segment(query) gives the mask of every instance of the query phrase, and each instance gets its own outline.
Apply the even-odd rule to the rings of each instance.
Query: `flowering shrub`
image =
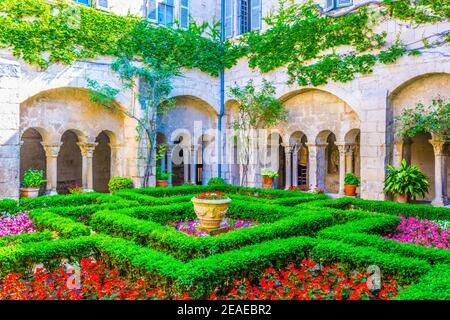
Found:
[[[253,285],[247,280],[241,281],[235,280],[235,286],[230,293],[220,298],[217,294],[212,294],[210,299],[229,300],[239,300],[243,299],[248,300],[388,300],[397,295],[399,287],[395,281],[389,277],[384,281],[380,283],[378,290],[370,290],[368,274],[361,272],[350,272],[335,265],[325,267],[321,267],[315,262],[309,259],[302,261],[301,267],[290,266],[284,270],[276,270],[272,268],[267,269],[257,285]]]
[[[300,186],[291,186],[290,185],[289,190],[294,190],[307,191],[309,190],[307,186],[306,185],[302,185]]]
[[[168,224],[173,226],[179,231],[192,236],[197,237],[201,237],[210,236],[209,234],[195,227],[200,226],[200,222],[196,219],[197,220],[182,220],[174,222],[169,221]],[[242,228],[247,228],[252,227],[257,225],[257,223],[251,220],[234,220],[227,218],[220,225],[220,227],[228,227],[230,231]]]
[[[80,260],[80,270],[79,277],[75,277],[73,271],[69,271],[65,266],[54,271],[50,272],[42,268],[38,268],[30,279],[24,279],[21,274],[13,273],[6,275],[2,282],[0,282],[0,300],[81,300],[85,299],[114,300],[165,299],[167,296],[165,292],[159,288],[153,289],[148,286],[142,279],[135,282],[130,282],[120,277],[115,269],[108,269],[102,261],[97,262],[90,258]],[[185,296],[179,298],[186,298],[186,294]]]
[[[228,198],[224,193],[218,192],[203,192],[205,193],[197,194],[196,197],[197,199],[208,200],[219,200],[228,199]]]
[[[24,212],[13,215],[5,214],[2,216],[0,216],[0,237],[14,235],[31,232],[35,232],[36,228],[31,220],[28,216],[28,212],[26,211]]]
[[[82,186],[78,185],[78,183],[76,183],[74,184],[69,186],[68,189],[69,193],[72,194],[79,194],[83,193],[83,189]]]
[[[439,224],[428,219],[420,220],[416,217],[404,218],[401,214],[400,216],[402,219],[400,223],[397,227],[397,232],[389,234],[382,238],[395,240],[401,242],[420,244],[429,247],[433,247],[446,249],[450,249],[450,229],[445,229]]]

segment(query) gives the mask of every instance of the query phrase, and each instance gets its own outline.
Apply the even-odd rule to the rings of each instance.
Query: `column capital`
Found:
[[[356,146],[355,144],[338,143],[334,144],[336,145],[340,153],[348,155],[352,155],[354,151]]]
[[[285,150],[285,153],[292,153],[294,149],[295,146],[294,145],[286,144],[281,144],[281,146],[283,146]]]
[[[80,142],[76,144],[80,147],[82,155],[87,157],[92,158],[93,156],[94,151],[98,143],[84,143]]]
[[[61,142],[53,143],[47,143],[41,142],[41,144],[43,147],[45,151],[47,157],[51,157],[55,158],[58,157],[59,152],[62,145],[62,143]]]
[[[439,156],[445,155],[444,154],[445,150],[444,145],[445,147],[446,141],[444,140],[435,140],[431,139],[433,140],[429,140],[429,142],[433,147],[434,151],[434,155]]]

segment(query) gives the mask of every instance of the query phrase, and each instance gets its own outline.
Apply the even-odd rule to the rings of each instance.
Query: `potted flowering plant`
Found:
[[[194,210],[201,224],[200,227],[206,231],[211,232],[215,230],[220,229],[220,224],[225,217],[231,199],[224,194],[220,192],[203,192],[205,193],[198,194],[194,197],[191,200],[194,206]]]
[[[23,177],[22,186],[22,188],[20,188],[21,197],[28,198],[33,198],[38,197],[39,193],[40,186],[47,181],[43,179],[44,174],[43,170],[28,169],[25,173]]]
[[[345,195],[348,196],[356,196],[356,188],[359,186],[360,182],[360,178],[352,173],[347,173],[347,174],[344,181],[344,187]]]
[[[79,194],[83,193],[83,189],[82,186],[81,186],[77,183],[74,184],[69,186],[68,188],[69,194],[75,195],[73,194]]]
[[[429,183],[428,179],[417,166],[407,164],[406,160],[403,159],[399,168],[397,169],[390,165],[387,166],[388,172],[385,181],[384,191],[392,193],[392,195],[397,196],[397,202],[404,203],[410,202],[411,197],[415,197],[418,195],[424,197],[429,188]]]
[[[160,168],[161,167],[157,167],[156,172],[156,187],[167,187],[168,185],[168,181],[170,176],[172,176],[172,173],[168,173]]]
[[[269,169],[263,169],[261,172],[261,173],[263,180],[263,188],[273,188],[273,183],[274,179],[278,177],[278,175],[279,175],[277,171]]]

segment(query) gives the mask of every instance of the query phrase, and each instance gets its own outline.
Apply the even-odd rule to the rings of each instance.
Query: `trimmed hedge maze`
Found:
[[[21,235],[0,237],[0,278],[11,272],[29,273],[35,265],[41,263],[48,268],[53,268],[64,258],[72,262],[88,256],[99,258],[129,277],[140,277],[174,295],[185,292],[194,298],[207,298],[213,291],[224,292],[232,288],[234,279],[257,279],[267,267],[282,267],[309,258],[325,263],[337,263],[365,271],[371,264],[380,267],[383,276],[393,276],[406,288],[398,294],[397,299],[450,299],[450,250],[432,248],[385,239],[380,237],[393,231],[400,220],[398,215],[450,220],[450,209],[425,206],[403,205],[385,201],[372,201],[349,198],[331,200],[322,195],[293,191],[286,191],[227,186],[212,187],[200,186],[181,186],[183,187],[122,190],[109,194],[90,193],[68,196],[55,196],[25,199],[20,202],[8,200],[0,201],[0,212],[27,211],[39,231]],[[222,191],[232,199],[227,216],[236,219],[251,219],[258,222],[257,226],[233,231],[213,237],[192,237],[178,231],[166,222],[196,218],[190,199],[196,194],[205,191]]]

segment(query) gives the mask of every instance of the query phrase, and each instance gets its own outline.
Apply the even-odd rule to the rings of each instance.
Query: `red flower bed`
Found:
[[[372,284],[368,274],[360,272],[350,272],[336,266],[326,267],[320,268],[318,264],[308,259],[303,261],[301,266],[298,268],[293,265],[284,270],[276,270],[272,268],[267,269],[257,285],[252,285],[248,280],[244,281],[235,281],[235,287],[229,294],[220,297],[214,294],[209,298],[216,300],[319,300],[389,300],[396,295],[399,288],[395,280],[388,277],[380,283],[378,290],[371,290]]]
[[[197,199],[208,200],[219,200],[228,199],[228,198],[224,193],[218,192],[204,192],[200,194],[195,195]]]
[[[119,276],[117,271],[108,269],[102,261],[97,262],[90,258],[80,260],[80,273],[69,272],[64,268],[60,268],[52,272],[47,271],[44,269],[37,269],[33,276],[29,279],[23,279],[21,274],[13,273],[6,275],[4,279],[0,282],[0,300],[85,300],[83,299],[115,300],[166,299],[166,293],[160,289],[150,288],[142,279],[135,282],[130,282]]]

